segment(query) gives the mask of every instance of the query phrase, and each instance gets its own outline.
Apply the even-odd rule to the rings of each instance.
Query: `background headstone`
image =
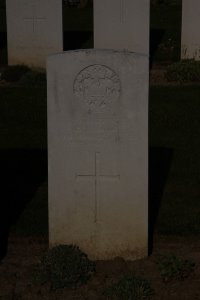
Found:
[[[133,52],[141,53],[145,54],[149,54],[149,29],[150,7],[150,0],[108,0],[94,0],[94,48],[114,49],[121,50],[127,50]]]
[[[49,241],[51,246],[58,244],[76,244],[93,259],[109,259],[118,256],[128,259],[134,259],[143,257],[147,255],[148,232],[148,56],[108,50],[78,50],[50,56],[47,63],[48,85],[48,141],[49,175]]]
[[[193,58],[197,60],[200,60],[200,31],[199,33],[200,27],[200,1],[198,0],[183,0],[182,3],[182,41],[181,58],[184,59],[189,59]]]
[[[63,40],[62,17],[62,0],[57,1],[53,0],[6,0],[7,24],[8,54],[8,61],[9,65],[24,64],[36,67],[45,67],[47,55],[57,52],[61,52],[63,49]]]

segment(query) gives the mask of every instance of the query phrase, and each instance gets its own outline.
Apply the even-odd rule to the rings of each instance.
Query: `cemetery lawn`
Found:
[[[0,109],[1,115],[0,122],[1,144],[1,179],[2,185],[1,210],[5,210],[4,214],[11,224],[7,256],[0,265],[0,299],[16,299],[25,300],[29,299],[68,300],[75,299],[102,300],[107,299],[102,294],[105,288],[125,275],[135,274],[148,280],[155,292],[152,300],[161,300],[200,299],[199,279],[200,275],[200,243],[199,239],[200,227],[200,191],[199,187],[200,177],[199,173],[200,167],[200,120],[199,116],[200,106],[200,86],[154,86],[150,88],[149,122],[150,126],[149,131],[150,148],[149,152],[150,166],[150,187],[149,191],[150,205],[150,227],[154,230],[153,251],[149,258],[130,263],[119,258],[112,261],[97,262],[96,273],[86,285],[74,290],[67,289],[53,290],[48,283],[41,285],[32,282],[32,272],[33,264],[37,263],[48,247],[47,181],[46,88],[35,89],[19,87],[4,86],[0,87]],[[156,263],[159,255],[173,255],[196,262],[195,271],[185,281],[173,280],[167,283],[163,282]]]
[[[19,221],[19,226],[13,228],[13,230],[26,235],[33,234],[43,234],[47,235],[48,222],[47,209],[47,117],[46,112],[47,108],[46,97],[46,88],[41,88],[33,89],[29,88],[13,87],[0,87],[0,109],[1,113],[0,124],[1,146],[0,145],[1,159],[1,177],[2,183],[1,210],[5,209],[5,218],[9,218],[10,225],[13,226],[18,218],[22,211],[26,208]],[[8,206],[11,211],[8,213]]]
[[[200,107],[200,86],[181,86],[179,87],[155,87],[150,89],[150,125],[149,132],[150,146],[153,150],[150,149],[150,202],[152,196],[152,207],[161,205],[160,206],[156,228],[157,233],[182,235],[191,234],[200,234],[200,172],[199,174],[200,166],[200,119],[199,115]],[[160,187],[163,183],[163,189]]]

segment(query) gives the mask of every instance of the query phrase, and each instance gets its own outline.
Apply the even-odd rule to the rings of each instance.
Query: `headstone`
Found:
[[[62,0],[57,1],[53,0],[6,0],[7,22],[8,53],[8,61],[9,65],[24,64],[35,67],[45,67],[47,55],[57,52],[61,52],[63,50],[62,9]]]
[[[109,49],[126,50],[133,52],[141,53],[149,55],[149,27],[150,5],[150,1],[148,0],[102,0],[94,0],[94,47],[97,48]]]
[[[184,59],[191,59],[193,58],[197,60],[200,60],[200,35],[199,31],[200,23],[200,1],[198,0],[183,0],[182,7],[182,37],[181,58]]]
[[[109,50],[78,50],[50,56],[47,63],[48,85],[48,148],[49,170],[49,241],[51,246],[59,244],[76,244],[93,259],[111,259],[118,256],[132,260],[147,256],[148,224],[148,57],[143,55]]]

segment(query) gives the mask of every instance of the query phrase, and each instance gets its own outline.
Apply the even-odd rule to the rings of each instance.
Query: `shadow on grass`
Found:
[[[35,149],[25,150],[27,149],[7,149],[3,150],[0,150],[0,164],[1,168],[0,179],[1,184],[0,201],[0,260],[5,256],[7,252],[7,248],[9,232],[11,225],[15,224],[18,218],[23,211],[26,205],[33,197],[38,188],[45,179],[47,175],[47,152],[43,150]]]
[[[15,224],[25,207],[31,200],[35,194],[38,188],[44,181],[47,175],[47,152],[43,150],[35,149],[28,150],[24,149],[6,149],[0,151],[0,159],[1,171],[0,180],[1,184],[0,201],[0,261],[6,254],[10,227]],[[155,148],[157,147],[149,149],[149,255],[152,251],[153,247],[153,234],[155,225],[159,210],[162,197],[169,172],[173,154],[173,150],[166,148]]]
[[[153,246],[153,235],[156,222],[158,215],[161,202],[164,191],[165,186],[168,176],[173,156],[173,149],[161,147],[150,147],[149,152],[149,254],[153,253],[152,252]]]

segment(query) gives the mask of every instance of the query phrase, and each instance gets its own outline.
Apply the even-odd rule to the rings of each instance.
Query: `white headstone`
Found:
[[[129,260],[147,256],[148,228],[148,60],[147,56],[130,53],[107,50],[79,50],[50,56],[47,63],[48,79],[48,148],[49,170],[49,238],[51,246],[58,244],[76,244],[93,259],[109,259],[119,256]]]
[[[181,58],[184,59],[189,59],[193,58],[197,60],[200,60],[200,34],[199,30],[200,26],[200,1],[198,0],[183,0],[182,7],[182,41]]]
[[[53,0],[6,0],[7,22],[8,53],[8,61],[9,65],[24,64],[35,67],[45,67],[47,55],[57,52],[61,52],[63,50],[62,21],[62,0],[57,1]]]
[[[94,47],[97,48],[109,49],[126,50],[145,54],[149,54],[149,28],[150,6],[150,0],[94,0]]]

